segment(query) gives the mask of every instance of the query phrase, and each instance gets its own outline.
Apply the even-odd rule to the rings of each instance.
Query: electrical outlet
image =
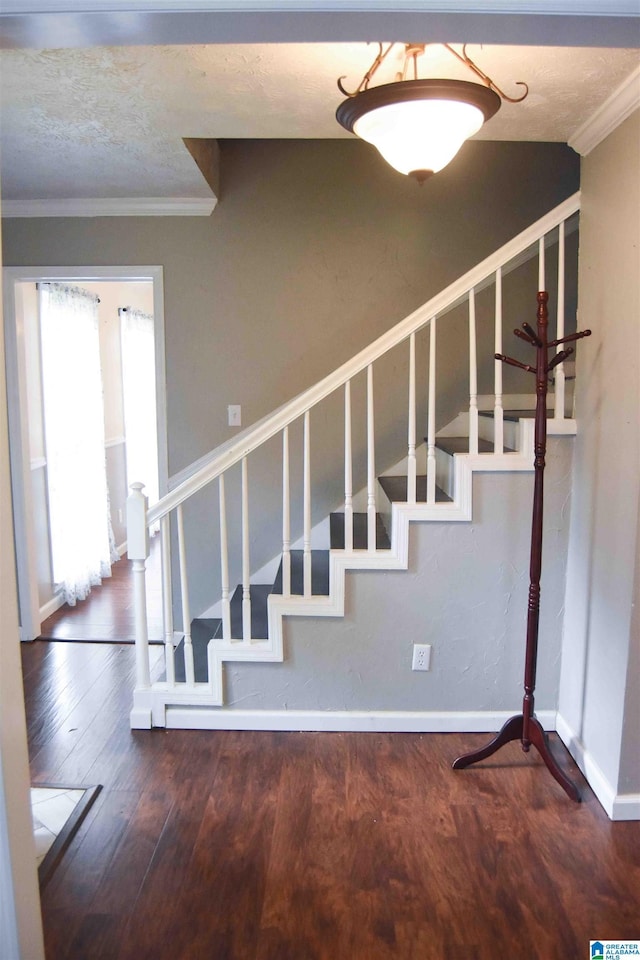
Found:
[[[230,426],[237,427],[241,426],[241,405],[228,405],[228,425]]]
[[[414,644],[413,648],[412,671],[430,671],[431,649],[431,645],[425,644]]]

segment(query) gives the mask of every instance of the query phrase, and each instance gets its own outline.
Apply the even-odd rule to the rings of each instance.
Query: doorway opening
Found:
[[[128,564],[113,555],[112,577],[103,580],[104,587],[94,587],[88,597],[71,607],[65,606],[65,593],[53,573],[46,417],[47,392],[42,385],[43,354],[42,321],[38,285],[65,284],[99,300],[100,367],[104,400],[103,430],[108,500],[108,515],[112,532],[112,543],[120,557],[126,554],[126,499],[130,482],[144,481],[153,499],[167,491],[167,477],[162,270],[158,268],[113,268],[72,268],[61,270],[5,268],[6,303],[10,438],[21,639],[30,640],[50,632],[56,623],[60,639],[132,640],[127,618],[130,591]],[[156,460],[155,471],[147,468],[145,477],[133,475],[150,456]],[[91,636],[80,636],[89,629]]]

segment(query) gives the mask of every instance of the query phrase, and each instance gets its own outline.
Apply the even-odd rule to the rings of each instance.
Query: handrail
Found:
[[[437,316],[449,311],[462,302],[472,287],[478,292],[500,267],[507,265],[561,223],[580,210],[580,192],[578,191],[505,244],[389,330],[355,356],[321,380],[196,462],[195,472],[159,501],[147,513],[147,525],[153,524],[292,423],[391,349],[406,339]]]

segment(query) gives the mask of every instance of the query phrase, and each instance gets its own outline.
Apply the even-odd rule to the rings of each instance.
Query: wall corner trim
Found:
[[[559,736],[585,776],[591,788],[610,819],[614,821],[633,820],[640,820],[640,794],[618,794],[610,783],[600,767],[583,743],[578,735],[567,722],[558,711],[556,722],[556,729]]]
[[[568,145],[582,156],[586,156],[597,146],[640,106],[640,66],[638,66],[594,113],[576,130],[568,141]]]
[[[2,214],[4,218],[101,217],[181,216],[210,216],[217,203],[217,197],[212,196],[203,198],[157,197],[121,198],[78,198],[56,199],[4,200],[2,206]]]

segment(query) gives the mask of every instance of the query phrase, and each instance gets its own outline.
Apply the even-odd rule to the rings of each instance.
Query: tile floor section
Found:
[[[38,868],[85,792],[83,789],[47,788],[31,787],[31,802],[37,861]]]

